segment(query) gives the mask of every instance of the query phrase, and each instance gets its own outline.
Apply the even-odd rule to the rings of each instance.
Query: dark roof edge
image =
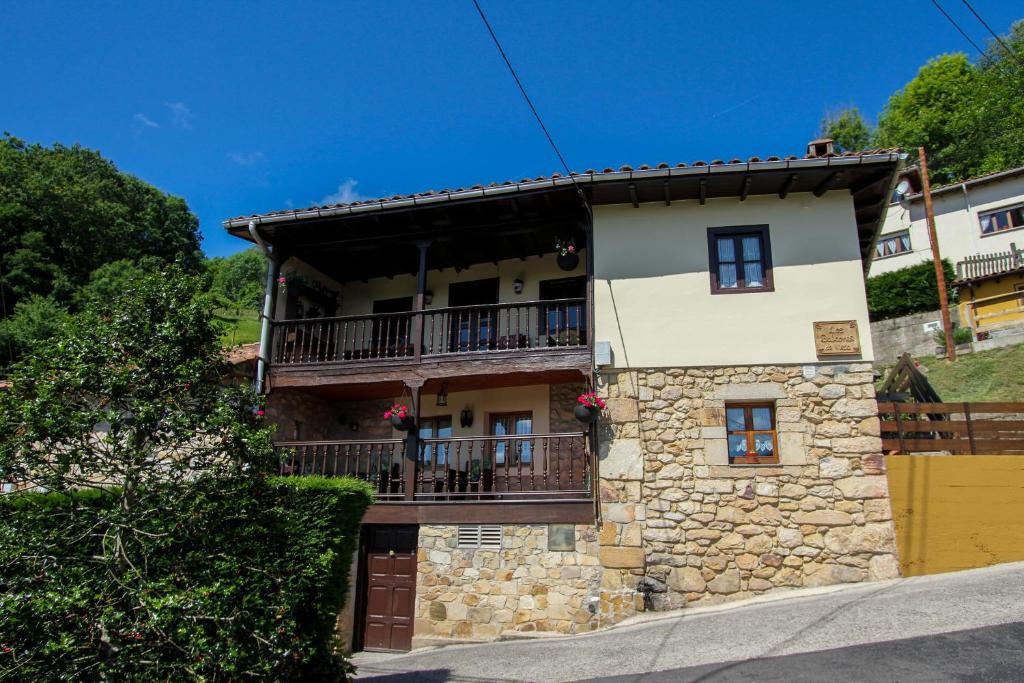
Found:
[[[899,163],[906,159],[906,154],[898,151],[889,151],[881,153],[865,153],[856,155],[712,164],[705,165],[587,173],[545,178],[531,181],[436,193],[423,196],[407,196],[395,199],[386,199],[350,205],[312,208],[233,218],[221,222],[225,229],[244,228],[252,221],[258,225],[291,222],[335,216],[355,215],[382,211],[440,204],[461,200],[503,196],[532,191],[616,182],[664,177],[707,176],[721,173],[740,172],[750,173],[832,167],[840,168],[887,163]]]

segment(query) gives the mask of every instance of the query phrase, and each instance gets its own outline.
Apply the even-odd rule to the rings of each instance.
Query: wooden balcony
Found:
[[[270,366],[278,386],[406,379],[414,375],[416,368],[433,368],[422,374],[425,378],[464,374],[551,370],[586,370],[590,365],[586,299],[580,298],[429,309],[417,312],[390,313],[273,321]],[[393,377],[382,376],[390,371]]]
[[[416,461],[408,459],[408,441],[403,439],[364,441],[300,441],[280,442],[274,445],[281,457],[281,474],[288,476],[310,475],[353,476],[373,483],[379,502],[437,503],[524,502],[553,502],[586,501],[592,498],[593,464],[585,433],[569,433],[439,438],[416,440]]]

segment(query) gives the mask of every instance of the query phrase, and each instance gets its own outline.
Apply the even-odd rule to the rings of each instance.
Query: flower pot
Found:
[[[557,264],[560,269],[564,271],[572,271],[576,269],[579,263],[579,255],[576,253],[567,253],[557,255]]]
[[[582,424],[589,424],[595,421],[600,416],[600,410],[598,407],[581,404],[577,404],[574,409],[574,415]]]
[[[397,415],[392,415],[389,419],[393,427],[402,431],[410,431],[413,427],[413,422],[412,418],[408,417],[403,418]]]

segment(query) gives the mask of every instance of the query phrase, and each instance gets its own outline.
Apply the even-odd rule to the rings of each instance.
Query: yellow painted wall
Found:
[[[993,315],[979,320],[979,325],[982,330],[1024,320],[1024,312],[1010,310],[1021,307],[1021,299],[1024,299],[1024,291],[1021,297],[979,305],[974,313],[979,316]],[[1024,284],[1024,274],[1003,276],[997,280],[993,279],[982,281],[973,285],[973,299],[979,299],[1013,292],[1017,286]],[[972,297],[972,288],[963,285],[960,289],[960,301],[959,305],[961,324],[970,327],[969,310],[969,302]]]
[[[861,355],[826,360],[873,360],[863,273],[852,200],[848,192],[830,192],[818,199],[809,193],[792,194],[783,201],[774,196],[709,199],[703,207],[696,200],[659,204],[594,206],[595,311],[596,341],[611,341],[615,368],[818,363],[813,334],[813,321],[857,320],[861,344]],[[707,229],[713,227],[768,224],[775,292],[711,295]]]
[[[886,457],[889,486],[902,574],[907,577],[988,566],[999,563],[1024,560],[1024,456],[1004,455],[941,456],[902,455]]]

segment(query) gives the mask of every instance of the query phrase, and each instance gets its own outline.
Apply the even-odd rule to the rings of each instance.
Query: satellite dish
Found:
[[[898,184],[895,189],[896,196],[899,203],[904,209],[910,209],[910,204],[908,200],[908,196],[912,190],[912,185],[908,179],[904,178]]]

